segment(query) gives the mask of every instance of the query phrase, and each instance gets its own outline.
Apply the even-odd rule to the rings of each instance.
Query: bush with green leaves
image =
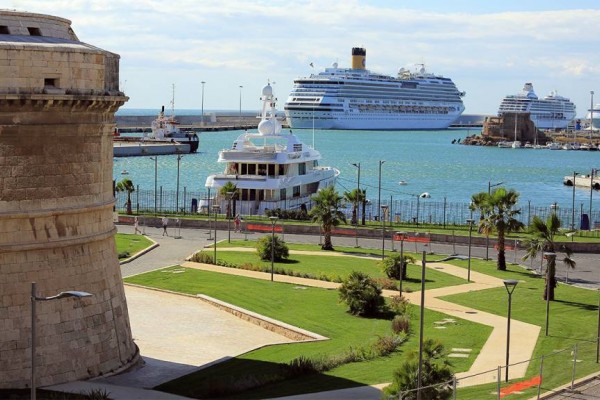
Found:
[[[407,279],[407,268],[409,263],[415,263],[415,259],[411,256],[406,254],[401,255],[399,254],[394,254],[385,258],[378,263],[382,270],[390,279],[394,279],[399,280],[402,274],[402,279]],[[404,268],[401,267],[404,265]],[[404,263],[403,265],[402,260]]]
[[[393,320],[392,321],[392,331],[396,334],[402,333],[407,334],[409,333],[410,329],[410,317],[407,315],[395,315]]]
[[[349,306],[349,310],[353,315],[370,316],[377,314],[386,303],[382,295],[382,289],[374,280],[364,273],[357,271],[353,271],[342,284],[339,289],[340,299]]]
[[[451,370],[451,365],[447,358],[447,353],[442,344],[438,340],[427,339],[423,345],[423,365],[421,399],[440,400],[451,399],[453,392],[452,386],[453,374]],[[384,388],[382,398],[398,398],[400,392],[402,394],[401,398],[407,400],[413,400],[417,398],[417,382],[419,358],[418,351],[415,350],[409,354],[408,359],[401,364],[400,368],[394,371],[392,384]]]
[[[409,306],[410,302],[406,297],[398,295],[394,295],[389,298],[389,302],[388,307],[395,315],[408,315],[410,310]]]
[[[258,254],[261,260],[266,261],[271,260],[272,253],[274,261],[281,261],[289,257],[289,250],[287,246],[284,241],[280,239],[279,235],[265,235],[258,240],[256,246]],[[273,251],[272,248],[272,243],[273,245]]]
[[[194,253],[191,257],[190,261],[199,263],[212,264],[214,263],[213,256],[210,254],[206,252],[200,252],[202,251]]]

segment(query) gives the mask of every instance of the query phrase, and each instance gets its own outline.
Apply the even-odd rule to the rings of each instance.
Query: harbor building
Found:
[[[30,388],[34,360],[37,387],[106,375],[120,371],[136,362],[140,354],[132,339],[127,307],[114,237],[116,231],[113,221],[113,148],[114,112],[128,100],[119,89],[119,56],[80,41],[72,29],[70,20],[53,16],[5,10],[0,10],[0,353],[0,388]],[[91,293],[91,297],[32,302],[33,282],[37,284],[36,296],[46,298],[65,291],[81,291]],[[32,346],[32,324],[35,328],[36,346]],[[32,360],[32,347],[37,351]]]

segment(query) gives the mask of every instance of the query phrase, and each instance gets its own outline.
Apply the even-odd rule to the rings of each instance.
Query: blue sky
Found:
[[[381,1],[339,0],[274,0],[268,1],[234,0],[207,1],[203,0],[8,0],[8,8],[54,15],[69,19],[80,40],[119,54],[121,58],[121,87],[130,98],[125,108],[157,108],[169,104],[175,84],[175,109],[201,109],[201,81],[205,81],[204,109],[238,109],[241,95],[243,110],[258,110],[260,91],[269,79],[273,83],[280,111],[296,77],[309,75],[311,61],[317,71],[336,62],[342,67],[349,67],[351,47],[361,46],[367,48],[367,68],[380,73],[395,75],[400,67],[415,69],[417,64],[424,63],[430,72],[452,78],[459,89],[467,92],[464,100],[467,114],[495,114],[503,96],[519,92],[525,82],[532,82],[538,96],[542,97],[554,90],[576,103],[578,116],[584,116],[590,104],[590,91],[595,90],[600,104],[600,4],[597,0],[493,1],[479,0]]]

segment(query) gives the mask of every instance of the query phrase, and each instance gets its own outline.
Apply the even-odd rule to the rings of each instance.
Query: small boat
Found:
[[[407,182],[403,180],[401,180],[400,182],[399,180],[399,185],[407,185]]]
[[[127,175],[130,173],[126,170],[122,170],[121,173],[121,175]]]
[[[516,140],[511,143],[511,148],[520,148],[522,147],[522,143],[519,141]]]
[[[143,141],[157,141],[162,142],[166,141],[182,143],[190,145],[190,153],[194,153],[198,150],[199,144],[199,139],[197,134],[193,132],[185,132],[180,130],[179,123],[175,118],[173,112],[169,117],[165,116],[164,109],[164,105],[162,108],[156,119],[152,122],[151,127],[152,131],[150,135],[144,136]]]
[[[553,142],[549,142],[551,143],[546,144],[546,149],[553,150],[559,150],[561,149],[561,145],[559,143]]]
[[[512,148],[512,142],[506,141],[499,141],[497,147],[502,148]]]

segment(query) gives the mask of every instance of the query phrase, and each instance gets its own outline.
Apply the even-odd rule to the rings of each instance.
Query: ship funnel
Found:
[[[358,47],[354,47],[356,48],[352,48],[352,69],[360,69],[364,70],[366,67],[366,49]]]

